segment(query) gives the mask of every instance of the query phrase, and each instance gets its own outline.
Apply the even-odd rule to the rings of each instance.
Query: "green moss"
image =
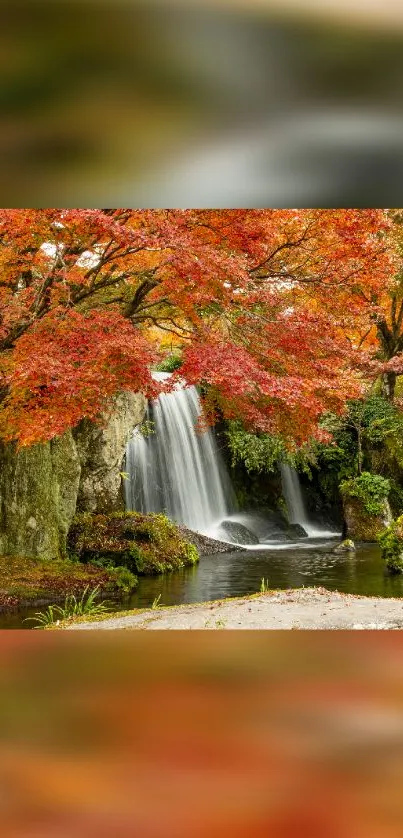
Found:
[[[387,568],[393,572],[398,573],[403,572],[403,514],[398,519],[391,524],[378,538],[381,548],[381,554]]]
[[[124,590],[120,575],[115,569],[88,564],[84,565],[67,559],[61,560],[47,560],[17,557],[0,557],[0,607],[7,607],[36,602],[52,602],[59,601],[72,594],[79,595],[88,586],[92,588],[99,586],[101,591],[110,594]]]
[[[391,488],[390,481],[377,474],[372,474],[368,472],[363,472],[360,476],[340,483],[340,492],[344,498],[354,498],[360,500],[367,515],[381,515],[384,508],[384,503],[388,496]]]
[[[184,540],[175,524],[164,515],[158,514],[145,515],[135,512],[127,512],[108,515],[93,515],[87,512],[75,517],[69,535],[69,547],[83,562],[92,561],[110,566],[117,565],[125,567],[131,572],[142,575],[150,575],[173,571],[196,563],[199,557],[196,548]]]

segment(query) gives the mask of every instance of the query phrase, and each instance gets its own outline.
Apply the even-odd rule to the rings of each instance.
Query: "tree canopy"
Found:
[[[0,437],[27,445],[54,437],[84,418],[98,419],[114,394],[123,389],[143,390],[150,397],[167,384],[154,382],[150,371],[171,345],[182,354],[182,367],[175,374],[203,387],[206,418],[212,421],[218,412],[229,419],[241,419],[245,426],[258,431],[284,434],[299,442],[319,433],[318,421],[325,410],[341,411],[347,399],[359,395],[365,383],[382,373],[403,373],[403,280],[401,219],[398,211],[372,210],[144,210],[120,209],[2,209],[0,215]]]

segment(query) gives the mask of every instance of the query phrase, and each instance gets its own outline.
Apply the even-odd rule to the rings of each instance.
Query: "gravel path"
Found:
[[[68,630],[124,629],[313,629],[403,629],[403,599],[361,597],[329,591],[322,588],[313,588],[274,592],[246,597],[180,606],[139,610],[98,621],[79,623],[64,627]]]

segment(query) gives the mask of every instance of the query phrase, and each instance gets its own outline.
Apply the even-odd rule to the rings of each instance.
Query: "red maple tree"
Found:
[[[241,417],[247,426],[264,431],[280,431],[301,442],[317,430],[317,421],[325,409],[340,410],[347,398],[360,392],[360,378],[352,369],[358,347],[347,330],[368,316],[368,302],[353,290],[363,286],[373,299],[396,270],[396,251],[389,243],[391,220],[384,210],[245,210],[13,209],[0,211],[0,435],[6,441],[14,439],[25,445],[52,438],[86,417],[97,419],[113,394],[123,389],[142,390],[149,396],[158,392],[150,371],[159,354],[162,336],[167,334],[184,353],[180,374],[190,383],[206,384],[206,417],[213,419],[218,409],[225,417]]]

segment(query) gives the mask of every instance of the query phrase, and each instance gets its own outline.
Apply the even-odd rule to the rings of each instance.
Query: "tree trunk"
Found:
[[[396,382],[397,377],[396,373],[392,371],[385,372],[382,377],[382,396],[390,402],[394,401]]]
[[[360,476],[362,473],[362,463],[363,459],[362,444],[362,436],[361,427],[357,428],[357,444],[358,454],[357,458],[358,462],[358,475]]]

